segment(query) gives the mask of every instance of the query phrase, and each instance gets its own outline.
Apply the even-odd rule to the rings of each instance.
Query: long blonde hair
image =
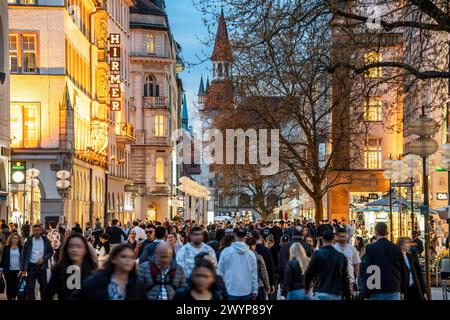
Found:
[[[309,264],[309,260],[303,247],[300,243],[296,242],[295,241],[290,247],[289,251],[290,259],[294,259],[298,261],[300,268],[303,274],[305,272],[308,265]]]

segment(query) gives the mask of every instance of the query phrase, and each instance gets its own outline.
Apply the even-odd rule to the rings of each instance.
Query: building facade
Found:
[[[228,34],[227,25],[223,10],[222,10],[219,16],[215,41],[213,51],[210,60],[212,64],[211,83],[208,76],[205,87],[202,76],[200,83],[198,94],[198,104],[203,125],[202,130],[211,128],[213,120],[223,107],[234,105],[236,93],[235,91],[233,69],[234,58],[230,41]],[[235,196],[224,195],[220,187],[222,176],[214,172],[212,167],[202,162],[201,169],[201,175],[198,179],[200,183],[209,189],[210,195],[205,205],[208,216],[220,216],[224,215],[236,217],[243,216],[253,211],[251,208],[244,204],[243,197],[248,196],[236,189]]]
[[[59,220],[68,224],[93,222],[95,218],[104,218],[105,184],[108,149],[108,63],[107,58],[108,16],[104,2],[92,0],[27,0],[9,0],[9,30],[9,57],[11,77],[11,144],[13,161],[26,161],[26,168],[37,168],[41,174],[37,177],[39,185],[31,188],[26,185],[11,185],[11,208],[19,212],[23,221],[47,223],[51,220]],[[68,171],[70,186],[66,189],[62,188],[55,173],[62,170]]]
[[[179,168],[176,164],[175,149],[175,142],[171,138],[172,133],[181,127],[182,85],[177,75],[183,68],[178,55],[180,47],[173,38],[170,29],[164,1],[137,0],[134,6],[130,8],[131,15],[130,19],[131,39],[130,62],[130,69],[133,92],[130,105],[130,121],[135,129],[136,142],[131,146],[131,175],[139,190],[135,202],[136,216],[141,219],[160,220],[173,216],[176,212],[176,207],[171,205],[176,194],[176,185],[180,173]]]
[[[110,109],[108,113],[108,161],[106,197],[107,208],[106,211],[107,218],[105,220],[119,219],[123,223],[132,221],[135,216],[134,203],[134,195],[130,192],[126,192],[125,187],[133,183],[131,176],[131,144],[135,141],[134,134],[134,128],[130,121],[130,112],[129,107],[132,94],[130,71],[130,54],[129,49],[131,45],[130,14],[130,7],[134,6],[134,1],[130,0],[108,0],[106,5],[108,16],[108,35],[119,35],[120,42],[119,46],[120,50],[119,57],[120,66],[119,70],[120,78],[120,95],[121,105],[120,110],[114,111]]]
[[[0,219],[8,220],[8,192],[9,170],[9,157],[10,151],[9,146],[10,142],[9,127],[9,68],[7,56],[8,56],[8,5],[6,0],[1,0],[0,3],[0,152]]]

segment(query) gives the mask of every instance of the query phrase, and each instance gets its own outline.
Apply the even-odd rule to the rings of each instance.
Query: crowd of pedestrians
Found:
[[[361,299],[384,300],[422,300],[427,298],[419,257],[423,251],[423,243],[415,232],[411,238],[403,237],[395,244],[388,240],[388,229],[386,223],[377,223],[373,237],[354,222],[322,221],[317,224],[311,221],[243,222],[230,223],[222,222],[205,226],[194,221],[137,221],[123,225],[116,218],[104,227],[98,218],[92,227],[88,223],[83,230],[78,223],[70,229],[54,221],[50,222],[47,230],[40,224],[24,224],[20,231],[14,226],[2,224],[4,242],[0,263],[0,276],[5,278],[7,298],[33,300],[38,296],[43,300],[166,300],[275,300],[279,299],[298,300],[340,300]],[[373,267],[379,267],[379,285],[368,285]]]

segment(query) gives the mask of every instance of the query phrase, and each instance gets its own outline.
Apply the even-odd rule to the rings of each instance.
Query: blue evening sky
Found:
[[[195,104],[197,101],[197,94],[201,75],[203,75],[206,84],[206,77],[209,73],[210,61],[203,62],[212,52],[212,48],[208,48],[201,42],[208,38],[208,31],[202,21],[202,15],[193,4],[193,0],[166,0],[166,9],[168,14],[170,26],[175,39],[182,47],[182,52],[186,65],[186,69],[180,75],[187,98],[188,104],[190,125],[193,125],[193,121],[196,117],[195,112]]]

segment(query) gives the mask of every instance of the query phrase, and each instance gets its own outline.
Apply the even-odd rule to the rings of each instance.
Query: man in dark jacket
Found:
[[[406,291],[408,284],[408,276],[407,267],[402,253],[399,247],[394,244],[387,239],[388,231],[387,223],[378,222],[375,227],[376,237],[377,240],[366,248],[366,254],[362,262],[360,276],[360,292],[364,298],[368,298],[372,300],[400,300]]]
[[[269,283],[271,288],[271,293],[274,293],[276,284],[275,279],[275,273],[271,250],[262,244],[262,236],[260,231],[254,228],[251,232],[251,236],[257,241],[256,248],[256,252],[263,257],[266,267],[269,279]]]
[[[21,233],[22,237],[26,239],[27,238],[30,236],[30,225],[28,220],[26,220],[25,225],[24,223],[21,227]]]
[[[293,243],[297,242],[301,244],[305,250],[308,257],[311,257],[314,251],[313,247],[300,237],[301,235],[301,227],[297,226],[292,232],[293,236],[291,240],[287,242],[284,246],[281,247],[280,252],[278,263],[278,265],[280,284],[284,278],[284,273],[286,269],[287,264],[289,260],[289,250]]]
[[[23,252],[21,258],[21,273],[25,276],[27,276],[26,281],[27,300],[35,300],[35,288],[36,280],[39,282],[41,299],[45,299],[46,295],[48,260],[53,256],[53,249],[50,240],[41,234],[42,229],[40,225],[37,224],[32,227],[32,237],[28,238],[24,245]]]
[[[420,256],[424,250],[424,247],[423,242],[419,237],[419,232],[415,231],[413,231],[412,234],[412,245],[411,250],[413,253],[417,253],[418,256]]]
[[[165,239],[167,234],[167,230],[163,227],[159,226],[155,228],[155,234],[156,240],[155,240],[151,243],[146,245],[143,250],[141,255],[139,257],[139,263],[141,263],[145,261],[151,260],[159,243],[164,242]],[[174,251],[173,253],[173,258],[175,258]]]
[[[122,236],[125,240],[127,237],[127,236],[125,232],[119,227],[119,220],[115,219],[113,220],[112,221],[112,226],[108,230],[106,233],[107,234],[109,238],[109,242],[114,245],[114,244],[118,244],[122,242]]]
[[[152,243],[155,239],[155,227],[152,225],[147,225],[145,228],[146,239],[141,242],[143,243],[138,243],[139,248],[138,253],[139,258],[142,254],[146,246]]]
[[[309,292],[313,280],[315,280],[317,287],[317,292],[316,297],[320,300],[337,300],[348,299],[350,296],[350,290],[347,259],[345,255],[339,252],[332,246],[334,237],[334,233],[330,229],[321,234],[325,245],[313,254],[305,274],[305,293]]]
[[[317,236],[319,237],[323,237],[323,234],[327,231],[333,231],[333,228],[329,223],[327,219],[324,219],[317,227]]]

